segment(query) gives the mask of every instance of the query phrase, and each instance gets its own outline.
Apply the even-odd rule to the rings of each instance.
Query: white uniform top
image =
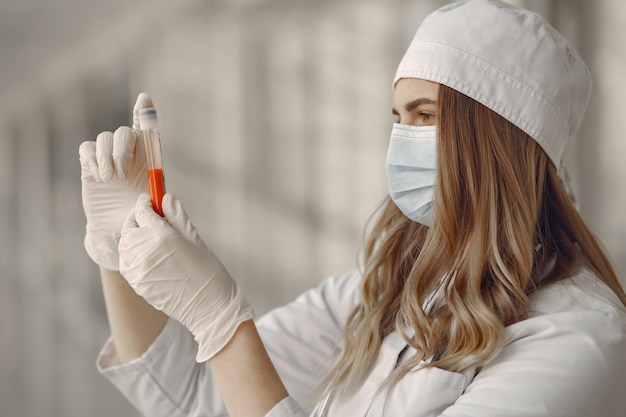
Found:
[[[615,295],[589,272],[583,271],[574,277],[546,287],[532,296],[529,318],[507,327],[505,345],[501,352],[478,370],[457,373],[435,368],[420,369],[405,376],[392,392],[384,415],[397,417],[626,417],[626,312]],[[359,301],[361,276],[355,272],[342,277],[329,279],[318,288],[306,292],[293,302],[274,310],[256,322],[266,347],[290,395],[268,413],[266,417],[302,417],[311,414],[315,399],[310,397],[318,384],[325,376],[341,349],[341,332],[348,315]],[[125,365],[120,365],[110,339],[98,359],[98,368],[145,416],[227,416],[208,364],[195,363],[196,345],[188,330],[171,318],[161,333],[143,356]],[[385,397],[375,395],[377,386],[396,366],[407,346],[397,332],[384,339],[377,361],[361,388],[353,397],[341,402],[332,402],[327,416],[348,417],[382,417]]]

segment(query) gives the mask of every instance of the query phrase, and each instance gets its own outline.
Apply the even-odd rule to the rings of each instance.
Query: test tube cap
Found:
[[[149,107],[147,108],[143,108],[138,110],[138,114],[139,124],[141,130],[150,129],[157,129],[157,115],[155,107]]]

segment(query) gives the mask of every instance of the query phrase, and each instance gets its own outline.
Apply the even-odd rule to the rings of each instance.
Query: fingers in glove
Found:
[[[148,227],[162,225],[168,225],[168,222],[154,211],[149,194],[143,192],[138,198],[134,208],[127,215],[122,225],[120,245],[122,245],[122,241],[128,236],[138,229]]]
[[[152,256],[159,254],[160,247],[168,237],[177,237],[182,242],[186,242],[169,224],[168,222],[154,211],[148,193],[142,193],[137,200],[135,207],[130,211],[122,226],[120,239],[118,247],[119,253],[119,263],[120,271],[130,283],[140,281],[145,272],[149,269],[147,265],[156,266],[158,262],[152,263]]]
[[[190,242],[204,245],[204,244],[196,228],[190,221],[179,199],[171,194],[166,193],[162,200],[162,207],[164,215],[172,227],[176,230]]]
[[[113,144],[113,133],[109,132],[101,132],[96,139],[96,159],[99,169],[100,179],[104,182],[109,182],[113,176],[114,170],[112,158]]]
[[[125,181],[129,172],[130,166],[135,155],[135,148],[137,140],[136,132],[128,127],[123,126],[118,128],[113,135],[112,154],[112,160],[115,172],[120,179]]]
[[[146,252],[150,251],[150,245],[154,244],[154,240],[149,230],[140,228],[147,225],[144,218],[142,221],[143,214],[139,214],[146,210],[145,206],[146,202],[151,205],[148,194],[141,194],[138,199],[134,208],[128,214],[123,223],[118,247],[120,272],[128,279],[127,274],[128,270],[137,264],[140,260],[145,258]],[[156,213],[153,215],[160,217]]]
[[[155,212],[150,199],[150,195],[146,193],[142,193],[139,197],[135,206],[134,213],[136,223],[138,227],[147,227],[162,224],[167,222],[162,217]]]
[[[122,225],[120,242],[119,246],[120,256],[127,246],[127,240],[133,241],[132,235],[138,232],[140,228],[163,224],[167,224],[166,220],[154,212],[150,199],[150,196],[146,193],[142,193],[138,198],[134,208],[127,215]]]
[[[139,130],[140,128],[139,124],[138,111],[143,108],[154,107],[153,103],[151,99],[147,93],[142,92],[138,96],[135,104],[133,110],[133,124],[132,128],[135,130]]]
[[[86,141],[80,144],[79,151],[79,156],[81,167],[81,178],[84,179],[91,178],[96,181],[100,181],[100,177],[98,165],[96,159],[96,143],[93,141]]]

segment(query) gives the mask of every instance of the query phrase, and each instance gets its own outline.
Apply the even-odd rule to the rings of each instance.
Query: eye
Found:
[[[422,112],[418,113],[418,115],[421,122],[425,124],[432,124],[435,122],[436,116],[434,113]]]
[[[396,112],[394,112],[396,111],[392,112],[393,119],[395,123],[400,123],[401,117],[400,119],[400,115]]]

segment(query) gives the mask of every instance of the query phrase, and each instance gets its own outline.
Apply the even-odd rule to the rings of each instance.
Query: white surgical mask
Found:
[[[387,173],[388,191],[396,206],[410,219],[427,226],[432,224],[432,204],[433,194],[436,177],[436,148],[437,126],[414,126],[395,123],[393,127],[387,153],[386,167]]]

